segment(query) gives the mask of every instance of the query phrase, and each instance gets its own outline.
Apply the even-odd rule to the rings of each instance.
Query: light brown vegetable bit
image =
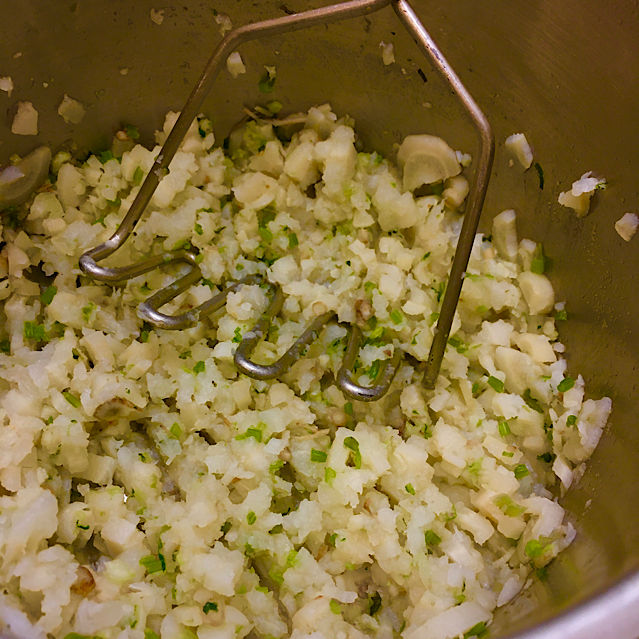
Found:
[[[79,566],[77,570],[77,576],[76,580],[71,587],[71,591],[74,593],[85,597],[94,590],[96,584],[92,572],[84,566]]]

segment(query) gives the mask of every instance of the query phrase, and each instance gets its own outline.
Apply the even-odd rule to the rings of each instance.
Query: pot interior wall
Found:
[[[559,331],[569,353],[569,369],[583,373],[591,397],[612,396],[614,409],[609,428],[578,487],[563,499],[580,534],[574,544],[550,568],[545,583],[535,582],[522,599],[526,605],[507,607],[497,615],[493,637],[527,628],[608,587],[639,567],[639,443],[636,366],[639,361],[639,326],[636,291],[639,275],[638,238],[627,245],[614,231],[614,221],[637,206],[637,187],[639,123],[635,111],[639,81],[639,28],[636,5],[618,0],[566,0],[560,4],[545,0],[463,0],[434,7],[422,0],[414,0],[415,9],[491,121],[497,139],[497,156],[482,226],[489,232],[491,217],[505,208],[517,209],[519,234],[541,242],[552,261],[551,275],[559,300],[566,299],[570,319]],[[46,142],[54,147],[71,138],[92,149],[106,148],[113,133],[121,123],[136,123],[148,143],[168,108],[179,109],[216,43],[221,39],[211,3],[195,0],[164,6],[164,24],[153,24],[149,11],[160,6],[150,0],[25,0],[5,6],[5,35],[0,42],[0,75],[12,75],[16,88],[10,98],[0,93],[3,115],[0,125],[0,162]],[[367,147],[390,153],[405,134],[427,132],[443,136],[455,147],[476,154],[476,136],[457,103],[406,34],[390,8],[367,18],[246,45],[240,49],[249,72],[233,81],[224,71],[206,105],[220,141],[243,115],[242,108],[278,98],[289,113],[329,101],[337,112],[353,115]],[[594,197],[591,215],[583,220],[557,204],[557,194],[589,169],[608,179],[609,188]],[[227,1],[214,7],[230,15],[235,25],[309,7],[301,0]],[[510,167],[502,145],[508,134],[525,131],[545,176],[542,190],[537,172]],[[9,130],[18,100],[31,100],[41,116],[39,140],[12,135]],[[66,125],[55,111],[65,92],[87,105],[87,114],[79,126]],[[257,90],[265,65],[277,66],[276,92],[266,97]],[[383,66],[379,46],[381,40],[395,44],[396,65]]]

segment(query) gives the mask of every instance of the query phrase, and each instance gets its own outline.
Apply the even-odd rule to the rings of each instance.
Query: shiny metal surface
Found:
[[[523,639],[635,639],[639,634],[639,397],[636,381],[639,358],[639,315],[636,289],[639,276],[639,237],[627,244],[614,231],[614,222],[626,212],[639,209],[637,141],[639,137],[639,6],[632,0],[490,0],[435,3],[430,0],[412,0],[416,12],[491,122],[498,145],[481,227],[490,232],[490,217],[508,207],[517,209],[519,236],[541,241],[553,264],[549,272],[559,300],[566,299],[570,319],[559,330],[570,357],[569,368],[582,374],[593,397],[609,394],[613,400],[611,423],[580,484],[563,499],[579,532],[574,544],[549,567],[547,582],[532,585],[515,604],[499,611],[490,636]],[[23,155],[43,142],[56,146],[73,137],[92,149],[106,148],[113,133],[125,122],[138,125],[147,144],[169,108],[180,109],[201,69],[194,61],[204,59],[221,39],[212,7],[229,14],[235,25],[309,7],[305,0],[227,0],[214,5],[208,0],[190,0],[166,7],[164,24],[151,23],[149,11],[163,6],[151,0],[23,0],[3,5],[4,36],[0,42],[0,74],[12,76],[17,87],[10,98],[0,92],[4,116],[0,125],[0,164],[15,152]],[[427,132],[444,137],[453,146],[476,156],[478,147],[472,127],[465,124],[458,103],[430,68],[389,7],[379,22],[364,18],[287,37],[286,42],[267,40],[239,47],[249,72],[235,81],[223,74],[201,110],[212,115],[218,141],[224,138],[243,107],[263,100],[256,86],[266,64],[278,68],[275,95],[291,113],[329,100],[336,110],[354,117],[366,148],[388,152],[407,134]],[[556,203],[558,194],[589,169],[608,179],[608,190],[596,194],[590,215],[582,220]],[[507,135],[525,131],[546,177],[543,191],[536,173],[511,169],[502,146]],[[11,135],[9,128],[18,100],[31,100],[41,115],[38,140]],[[56,112],[64,92],[87,105],[87,115],[79,126],[65,125]],[[382,63],[378,43],[393,41],[397,63],[386,68]]]

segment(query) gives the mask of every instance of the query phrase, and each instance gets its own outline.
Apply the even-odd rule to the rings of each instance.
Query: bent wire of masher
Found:
[[[80,267],[88,275],[103,282],[116,283],[141,275],[170,264],[185,263],[191,270],[170,285],[158,291],[139,306],[139,316],[157,328],[177,330],[191,327],[224,306],[228,295],[244,285],[265,282],[258,276],[251,276],[231,284],[219,294],[188,312],[173,316],[161,313],[159,309],[202,279],[196,252],[184,249],[167,251],[146,260],[125,267],[111,268],[97,264],[114,254],[128,239],[151,199],[159,183],[169,171],[169,165],[230,54],[240,45],[253,40],[371,14],[391,5],[405,28],[423,53],[459,99],[478,134],[480,150],[476,169],[472,180],[461,230],[423,378],[423,386],[433,389],[439,373],[485,198],[494,155],[494,140],[489,122],[428,33],[407,0],[352,0],[347,2],[242,26],[230,32],[215,49],[126,215],[111,239],[81,255]],[[332,312],[317,317],[279,361],[269,365],[256,364],[249,357],[266,334],[270,324],[283,306],[283,294],[279,286],[267,282],[271,298],[269,307],[253,328],[244,335],[234,355],[234,362],[241,372],[254,379],[270,379],[280,377],[304,354],[308,346],[335,316]],[[402,360],[402,350],[395,345],[394,353],[368,387],[354,381],[353,370],[361,339],[361,330],[353,324],[336,383],[348,397],[362,401],[378,401],[387,391]]]

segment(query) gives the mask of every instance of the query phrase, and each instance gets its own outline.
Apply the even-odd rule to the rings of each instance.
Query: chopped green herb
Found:
[[[523,398],[527,405],[532,409],[541,414],[543,414],[543,409],[538,401],[532,397],[530,389],[528,389],[523,393]]]
[[[65,635],[64,639],[97,639],[94,637],[80,634],[78,633],[72,632]],[[145,634],[145,639],[146,639],[146,635]]]
[[[202,373],[206,371],[206,366],[204,362],[205,361],[199,361],[193,366],[193,371],[196,375]]]
[[[506,516],[513,517],[517,517],[525,512],[526,508],[515,503],[512,498],[505,494],[501,494],[495,498],[494,502]]]
[[[102,164],[106,164],[109,160],[114,159],[114,156],[111,150],[105,150],[100,153],[100,158],[99,156],[100,161]]]
[[[132,180],[134,185],[139,186],[141,183],[144,176],[144,173],[141,167],[138,166],[134,172]]]
[[[173,435],[173,437],[178,438],[182,435],[182,429],[178,423],[176,422],[177,423],[173,423],[169,430],[170,430],[171,435]]]
[[[66,401],[70,404],[75,408],[79,408],[81,407],[81,403],[80,399],[68,391],[64,391],[62,394]]]
[[[332,486],[332,483],[334,479],[335,479],[337,474],[335,470],[329,467],[325,467],[325,475],[324,479],[326,483],[330,486]]]
[[[448,344],[452,346],[456,349],[458,353],[462,354],[467,352],[468,348],[464,342],[457,336],[453,336],[448,339]]]
[[[571,377],[566,377],[558,384],[557,389],[558,391],[563,393],[573,388],[575,384],[575,380]]]
[[[89,302],[86,306],[82,307],[82,311],[81,309],[83,319],[85,323],[89,322],[94,311],[96,307],[94,303],[93,302]]]
[[[514,457],[514,452],[512,452],[504,451],[503,453],[502,451],[502,456],[510,458]]]
[[[0,341],[0,350],[4,353],[10,353],[11,348],[11,344],[9,340],[5,339]]]
[[[344,446],[353,452],[353,462],[356,469],[361,469],[361,454],[359,448],[359,444],[358,440],[353,437],[348,436],[344,440]]]
[[[511,430],[507,421],[501,421],[498,426],[499,430],[499,434],[503,437],[505,437],[512,434]]]
[[[575,415],[569,415],[566,421],[566,425],[570,427],[575,426],[577,422],[577,416]]]
[[[255,428],[248,428],[244,434],[239,435],[234,438],[237,440],[242,440],[247,439],[252,437],[258,442],[262,442],[263,433],[261,429]]]
[[[312,462],[316,462],[321,463],[325,462],[327,459],[327,453],[313,448],[311,451],[310,458]]]
[[[521,479],[529,475],[530,474],[528,469],[526,465],[524,464],[520,464],[515,467],[514,473],[517,480]]]
[[[258,87],[261,93],[271,93],[274,91],[274,87],[276,78],[273,74],[273,76],[267,71],[262,77],[259,82]]]
[[[234,332],[234,336],[231,341],[234,343],[240,343],[242,340],[242,331],[240,327],[237,327]]]
[[[472,475],[478,475],[481,469],[483,461],[483,457],[481,457],[468,464],[467,467],[468,472]]]
[[[434,531],[430,530],[426,530],[424,533],[425,543],[432,546],[439,545],[442,541],[440,537]]]
[[[83,530],[87,530],[91,527],[88,525],[82,525],[78,522],[76,522],[76,527],[81,529]]]
[[[165,562],[163,556],[159,554],[159,558],[157,558],[153,555],[150,555],[143,557],[139,560],[139,564],[145,567],[149,575],[150,574],[164,572],[166,568]]]
[[[472,638],[483,639],[488,636],[488,631],[485,622],[480,622],[474,626],[467,632],[464,635],[464,639],[470,639]]]
[[[543,581],[547,578],[547,569],[546,567],[542,567],[536,571],[536,574],[539,579]]]
[[[382,608],[382,599],[379,593],[375,592],[372,596],[369,597],[369,608],[368,615],[373,616]]]
[[[203,227],[198,223],[196,223],[194,227],[195,232],[200,236],[202,236],[204,232],[203,229]]]
[[[44,325],[37,324],[36,322],[26,321],[28,322],[24,322],[23,329],[23,334],[26,339],[33,339],[37,341],[48,341],[49,339],[45,329]]]
[[[274,565],[270,570],[268,574],[273,581],[279,585],[281,585],[284,583],[284,579],[282,569]]]
[[[407,492],[412,495],[415,495],[416,493],[414,488],[410,483],[405,486],[406,493]]]
[[[545,453],[537,456],[537,459],[544,462],[549,463],[553,462],[556,456],[550,453],[551,452],[547,452]]]
[[[423,256],[422,261],[428,259],[430,257],[431,253],[432,252],[428,252]]]
[[[337,535],[337,533],[332,533],[328,538],[328,545],[335,547]]]
[[[221,531],[224,535],[225,534],[230,530],[232,525],[230,521],[226,521],[221,527]]]
[[[140,136],[139,132],[137,127],[133,125],[125,125],[124,129],[127,136],[132,139],[135,140],[139,138]]]
[[[180,359],[185,360],[190,357],[192,356],[192,355],[191,351],[183,351],[179,356]]]
[[[210,611],[217,612],[218,610],[218,604],[215,602],[209,602],[205,604],[203,608],[203,612],[206,614],[210,612]]]
[[[284,461],[278,459],[274,462],[270,464],[269,469],[270,474],[273,474],[280,470],[284,465]]]
[[[247,515],[247,522],[250,526],[251,525],[255,524],[257,517],[255,513],[256,512],[250,511]]]
[[[45,424],[48,425],[52,424],[54,420],[54,419],[52,415],[45,420]]]
[[[543,274],[545,270],[545,258],[542,244],[538,244],[533,255],[530,269],[532,273],[539,274]]]
[[[390,318],[393,323],[393,324],[398,325],[402,323],[403,319],[403,315],[399,309],[394,309],[390,314]]]
[[[567,321],[568,317],[568,313],[564,310],[560,310],[562,311],[558,311],[555,315],[555,320],[560,321]]]
[[[473,396],[477,396],[480,393],[481,389],[481,384],[478,382],[474,382],[476,383],[473,383],[471,391],[472,391]]]
[[[41,294],[40,299],[43,304],[47,306],[51,304],[57,292],[57,287],[53,286],[50,286]]]
[[[265,227],[258,227],[258,233],[262,238],[265,242],[271,242],[273,239],[273,235],[270,230],[269,230]]]
[[[341,614],[341,609],[340,604],[337,600],[333,599],[332,598],[329,605],[331,612],[332,612],[337,615]]]
[[[504,382],[497,378],[491,375],[488,379],[488,383],[496,392],[501,393],[504,391]]]
[[[376,285],[372,282],[369,281],[364,284],[364,289],[366,293],[370,294],[376,287]]]
[[[288,236],[289,243],[289,247],[290,249],[294,248],[299,245],[299,241],[296,234],[291,232]]]
[[[543,544],[538,540],[533,539],[528,542],[525,547],[525,554],[531,558],[535,558],[540,556],[544,551],[548,545]]]
[[[538,174],[539,180],[539,186],[542,191],[544,187],[544,174],[543,170],[541,166],[537,161],[534,165],[534,166]]]

